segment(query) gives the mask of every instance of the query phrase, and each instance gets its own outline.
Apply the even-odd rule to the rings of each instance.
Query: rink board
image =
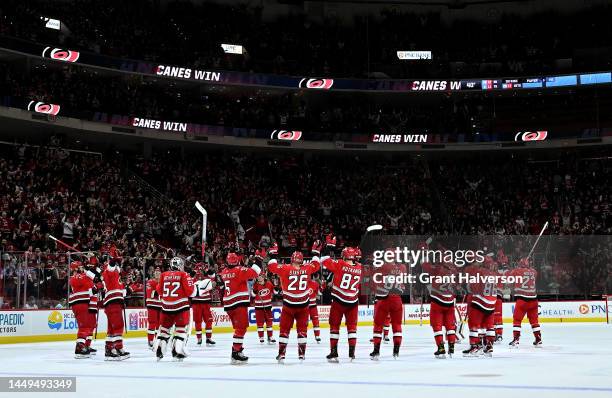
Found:
[[[72,311],[61,309],[55,310],[28,310],[0,311],[0,344],[68,340],[74,339],[77,331],[77,324]],[[606,308],[605,301],[582,301],[540,302],[540,322],[606,322]],[[127,337],[141,337],[146,335],[148,323],[146,310],[141,308],[128,308],[126,312]],[[404,324],[429,324],[429,304],[404,304]],[[222,308],[216,306],[213,310],[213,327],[214,333],[231,332],[231,324],[229,318]],[[359,305],[359,325],[365,326],[372,325],[374,306]],[[98,338],[105,338],[107,321],[103,309],[99,314]],[[330,306],[322,304],[319,308],[319,314],[322,327],[327,327]],[[505,324],[511,322],[514,306],[513,302],[503,304],[503,316]],[[249,308],[250,329],[255,331],[255,312],[253,308]],[[279,323],[281,307],[273,307],[272,311],[275,324]],[[466,309],[466,304],[457,304],[463,317]]]

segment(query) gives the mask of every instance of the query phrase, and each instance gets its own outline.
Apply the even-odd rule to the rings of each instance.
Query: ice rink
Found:
[[[505,325],[503,345],[495,345],[494,358],[464,358],[459,354],[452,359],[438,360],[433,357],[434,346],[430,326],[404,326],[404,339],[400,359],[394,360],[391,356],[392,344],[383,345],[379,363],[369,360],[371,327],[360,327],[356,362],[350,363],[347,359],[346,339],[344,333],[340,345],[341,362],[337,364],[326,363],[325,356],[328,352],[327,328],[322,330],[323,343],[317,346],[310,330],[306,362],[299,364],[293,333],[285,365],[278,365],[275,360],[277,346],[260,345],[255,332],[248,332],[244,352],[250,357],[248,365],[234,366],[229,364],[231,334],[218,334],[214,336],[218,344],[213,348],[196,346],[190,341],[191,356],[181,363],[168,359],[158,362],[147,348],[144,338],[126,340],[126,349],[132,353],[131,359],[121,362],[104,362],[103,341],[93,343],[100,353],[92,359],[74,360],[72,342],[38,343],[0,346],[0,376],[76,376],[78,397],[289,397],[378,397],[439,396],[464,397],[612,397],[612,325],[597,323],[543,324],[544,347],[537,349],[531,346],[533,338],[528,325],[523,326],[522,346],[516,351],[507,347],[511,334],[511,325]],[[76,396],[72,393],[50,393],[44,396]],[[37,393],[18,393],[18,397],[41,396]],[[458,347],[464,350],[465,342]]]

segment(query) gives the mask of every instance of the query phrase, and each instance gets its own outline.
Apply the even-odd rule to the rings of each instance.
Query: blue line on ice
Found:
[[[275,383],[308,384],[349,385],[403,387],[457,388],[488,388],[516,390],[557,391],[608,392],[612,392],[612,387],[556,386],[515,385],[479,384],[455,383],[439,383],[364,381],[323,380],[275,379],[249,378],[213,377],[189,376],[166,376],[161,378],[166,380],[199,381],[239,382],[258,383]],[[6,372],[0,372],[0,375],[7,376],[30,376],[53,377],[70,377],[105,378],[139,379],[144,380],[159,380],[160,376],[136,375],[114,375],[92,374],[38,373]]]

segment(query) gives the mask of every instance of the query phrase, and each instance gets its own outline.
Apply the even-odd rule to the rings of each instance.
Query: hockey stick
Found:
[[[534,244],[526,258],[528,259],[531,256],[537,245],[545,230],[547,229],[548,225],[548,221],[545,223]]]
[[[364,245],[363,244],[369,233],[379,231],[383,229],[383,226],[379,224],[374,224],[369,226],[368,226],[365,233],[362,238],[360,243],[360,247]],[[371,293],[370,285],[372,281],[368,280],[368,284],[366,286],[367,294],[366,292],[367,298],[367,307],[368,309],[370,305]]]
[[[97,340],[97,336],[99,320],[99,307],[95,308],[97,309],[96,314],[96,324],[94,334],[94,340]],[[96,303],[97,307],[98,306],[98,305],[100,298],[100,292],[95,293],[98,297],[98,303]]]
[[[202,226],[201,247],[201,251],[202,261],[204,258],[206,241],[207,225],[207,212],[205,208],[198,202],[200,201],[196,201],[195,206],[197,209],[202,215]]]
[[[85,252],[81,251],[57,238],[52,235],[48,235],[48,237],[54,241],[67,249],[72,251],[73,252],[69,254],[72,254],[84,257],[85,253],[89,253],[89,251]]]
[[[455,310],[458,316],[459,322],[459,327],[457,328],[457,332],[460,337],[461,335],[461,339],[464,341],[465,337],[463,333],[463,327],[465,320],[460,311],[459,308],[455,302]],[[461,304],[464,304],[466,299],[467,295],[464,294]],[[467,309],[466,311],[466,319],[467,317]]]

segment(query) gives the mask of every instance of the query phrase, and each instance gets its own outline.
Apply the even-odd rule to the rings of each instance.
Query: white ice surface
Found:
[[[531,346],[533,338],[528,324],[523,326],[522,346],[516,351],[506,346],[511,336],[511,325],[505,325],[503,345],[495,345],[494,358],[464,358],[459,354],[454,359],[438,360],[433,357],[434,346],[430,326],[404,325],[404,339],[400,359],[391,359],[391,344],[383,344],[380,362],[369,360],[371,327],[360,327],[356,362],[347,362],[347,345],[344,330],[339,345],[341,364],[326,363],[325,356],[328,352],[328,329],[322,329],[323,344],[315,344],[310,330],[306,362],[299,364],[294,334],[292,334],[285,366],[275,362],[276,346],[260,345],[255,332],[248,332],[244,352],[250,357],[248,365],[234,366],[229,364],[231,334],[218,334],[213,337],[219,343],[213,348],[195,346],[194,339],[189,342],[191,356],[181,363],[165,359],[158,363],[146,346],[145,338],[127,339],[125,344],[132,357],[124,362],[104,362],[102,340],[93,344],[100,352],[94,359],[73,360],[73,342],[0,345],[0,376],[77,376],[77,393],[46,393],[45,397],[61,396],[72,397],[200,397],[246,397],[318,398],[322,396],[333,398],[447,396],[452,398],[461,397],[612,397],[612,325],[580,323],[576,324],[543,324],[544,347],[538,349]],[[0,397],[41,397],[40,393],[0,394]],[[465,349],[465,342],[457,348]]]

